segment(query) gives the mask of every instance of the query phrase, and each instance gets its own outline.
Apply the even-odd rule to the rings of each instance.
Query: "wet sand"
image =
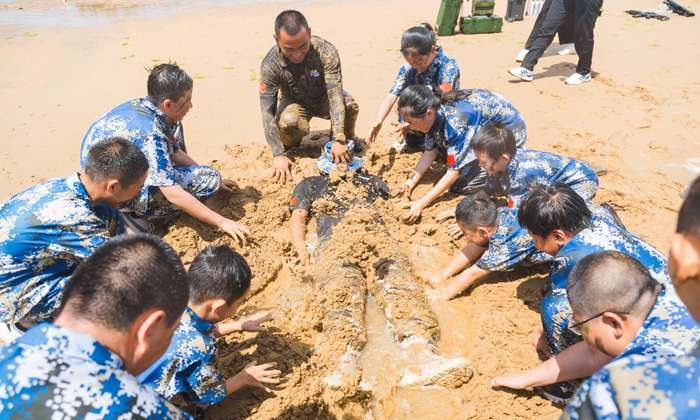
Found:
[[[220,341],[220,369],[229,376],[251,361],[278,361],[286,381],[269,396],[256,389],[241,390],[211,409],[210,418],[308,418],[333,416],[343,395],[323,390],[319,379],[327,371],[319,354],[318,316],[309,279],[299,273],[289,238],[287,205],[293,186],[269,183],[270,154],[262,134],[256,81],[261,59],[273,44],[272,27],[275,14],[294,5],[269,3],[217,7],[208,3],[162,17],[116,19],[97,26],[60,26],[26,27],[7,25],[0,7],[0,200],[43,180],[77,171],[80,142],[91,123],[114,106],[145,94],[146,67],[171,60],[180,63],[195,78],[194,107],[184,120],[189,152],[199,163],[210,163],[242,186],[242,192],[220,195],[212,206],[252,228],[252,245],[241,250],[253,268],[253,295],[243,309],[244,314],[268,307],[276,317],[270,335],[246,333]],[[696,53],[700,32],[693,19],[675,16],[666,22],[633,19],[621,11],[642,6],[630,0],[608,3],[597,25],[592,82],[574,88],[562,82],[574,71],[576,56],[558,56],[554,44],[539,62],[533,83],[517,82],[507,74],[535,19],[505,24],[503,34],[443,36],[438,43],[461,64],[461,86],[483,88],[504,94],[523,114],[528,127],[527,147],[603,163],[608,169],[595,202],[611,201],[628,228],[666,253],[684,184],[698,174],[700,149],[698,106],[700,102],[699,57]],[[438,348],[446,354],[469,358],[476,374],[464,387],[451,391],[410,391],[393,389],[395,344],[386,338],[386,322],[371,303],[367,313],[370,340],[361,358],[375,389],[375,399],[351,403],[343,409],[359,418],[556,418],[560,410],[534,392],[491,390],[492,377],[533,366],[541,361],[529,340],[539,321],[539,303],[547,273],[527,271],[490,275],[455,300],[434,306],[444,332]],[[396,51],[402,31],[423,21],[434,22],[440,1],[310,3],[298,7],[308,18],[313,33],[329,40],[340,50],[345,87],[359,102],[358,134],[364,137],[402,62]],[[407,227],[398,220],[401,201],[393,202],[387,225],[414,261],[417,272],[440,268],[465,241],[448,239],[443,226],[435,224],[433,216],[459,201],[449,194],[425,210],[420,225]],[[386,153],[392,141],[389,116],[367,167],[394,188],[403,183],[419,155]],[[185,216],[165,236],[188,262],[209,241],[229,241],[221,232]],[[298,163],[295,180],[314,174],[313,160],[327,136],[328,121],[312,120],[312,138],[291,154]],[[438,179],[443,164],[436,163],[414,194],[421,197]],[[506,2],[498,3],[495,12],[504,15]],[[686,4],[697,10],[700,0],[689,0]],[[438,250],[438,255],[430,255],[418,250]]]

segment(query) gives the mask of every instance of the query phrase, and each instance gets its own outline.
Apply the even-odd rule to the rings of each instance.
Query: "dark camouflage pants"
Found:
[[[309,134],[309,122],[314,117],[320,118],[328,120],[331,118],[330,111],[330,103],[327,95],[316,107],[310,107],[300,102],[286,96],[282,96],[278,104],[276,117],[279,127],[280,139],[285,148],[296,147],[301,143],[303,137]],[[355,136],[355,125],[359,111],[359,107],[352,96],[344,90],[345,110],[344,136],[351,141]]]
[[[373,295],[395,330],[394,339],[399,343],[406,337],[417,337],[433,344],[439,337],[440,333],[437,318],[428,304],[422,287],[412,271],[412,266],[397,257],[402,253],[397,243],[396,259],[385,259],[377,262],[374,267],[375,274],[369,284],[360,268],[341,259],[327,254],[322,244],[315,253],[315,262],[314,279],[321,302],[323,313],[323,332],[329,332],[335,329],[351,332],[343,335],[349,336],[347,345],[358,352],[366,344],[366,332],[364,324],[365,301],[367,290]],[[335,258],[330,268],[320,269],[319,267],[326,258]]]

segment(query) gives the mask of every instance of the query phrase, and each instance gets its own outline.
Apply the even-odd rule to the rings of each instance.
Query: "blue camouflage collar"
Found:
[[[49,350],[54,353],[58,353],[69,358],[78,360],[91,361],[100,365],[108,366],[114,369],[122,369],[124,363],[120,357],[103,346],[90,335],[78,332],[67,328],[44,322],[28,330],[25,335],[18,339],[15,344],[22,344]]]
[[[81,181],[79,177],[79,173],[77,172],[69,176],[65,181],[69,189],[79,198],[83,200],[92,205],[92,200],[84,186]]]
[[[215,325],[205,320],[200,317],[188,306],[185,311],[181,320],[181,324],[184,325],[190,326],[196,330],[206,335],[210,334],[215,327]]]
[[[436,57],[430,67],[423,72],[416,70],[419,74],[432,74],[438,71],[440,65],[444,56],[442,49],[442,47],[438,47]]]
[[[167,124],[169,126],[177,124],[177,121],[175,121],[166,116],[162,111],[158,109],[156,105],[147,97],[140,100],[141,105],[156,116],[158,118],[164,120]]]

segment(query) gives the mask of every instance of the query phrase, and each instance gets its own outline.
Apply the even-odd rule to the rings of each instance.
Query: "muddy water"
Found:
[[[368,296],[365,319],[368,336],[368,341],[361,354],[360,360],[366,379],[373,385],[373,398],[365,415],[364,419],[433,419],[458,418],[463,409],[462,390],[444,390],[427,388],[419,390],[398,388],[394,385],[399,381],[404,351],[392,338],[394,331],[372,296]],[[470,348],[471,338],[469,318],[465,312],[456,310],[448,304],[432,306],[440,321],[441,337],[437,345],[439,354],[446,357],[461,356],[470,358],[465,350]],[[423,278],[438,274],[449,257],[434,248],[411,244],[407,249],[417,276]]]

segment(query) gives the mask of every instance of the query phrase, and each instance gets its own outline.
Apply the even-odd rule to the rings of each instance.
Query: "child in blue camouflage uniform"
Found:
[[[66,284],[61,310],[53,324],[41,323],[0,351],[0,418],[71,419],[164,419],[175,420],[192,418],[134,378],[163,354],[186,306],[188,296],[186,273],[177,253],[167,244],[153,235],[122,235],[101,245],[78,268]]]
[[[0,320],[0,338],[7,342],[21,335],[21,331],[34,324],[52,318],[59,307],[64,285],[77,266],[101,244],[124,231],[123,222],[115,208],[135,197],[142,188],[148,168],[148,163],[140,150],[129,141],[121,138],[111,138],[98,142],[86,158],[85,172],[73,174],[65,179],[53,179],[42,183],[12,197],[0,206]]]
[[[457,62],[454,58],[443,53],[442,48],[437,46],[437,36],[430,24],[424,23],[405,31],[402,36],[400,50],[405,60],[393,85],[389,94],[380,107],[375,123],[371,127],[367,137],[368,142],[375,141],[383,123],[404,89],[411,85],[438,85],[444,93],[453,90],[460,90],[460,71]],[[425,137],[425,133],[415,130],[410,132],[410,126],[399,115],[399,122],[391,124],[397,127],[396,131],[399,135],[399,139],[393,146],[401,149],[405,140],[406,145],[416,148],[423,144]]]
[[[599,182],[596,173],[586,165],[574,159],[546,152],[530,150],[517,150],[515,137],[509,129],[499,123],[482,127],[472,140],[472,147],[481,167],[490,175],[483,191],[490,196],[507,196],[508,208],[518,209],[523,199],[536,184],[549,184],[556,181],[562,182],[570,187],[586,200],[592,199],[597,193]]]
[[[451,192],[465,194],[482,189],[487,173],[479,168],[477,159],[472,150],[471,143],[472,138],[484,125],[501,122],[513,132],[518,147],[522,147],[526,139],[526,129],[524,120],[518,111],[502,95],[484,90],[457,90],[444,93],[438,88],[414,85],[406,88],[400,96],[398,106],[399,112],[412,129],[426,133],[425,151],[411,176],[393,195],[404,195],[408,196],[437,157],[439,145],[447,150],[447,171],[440,180],[424,198],[404,205],[410,209],[403,219],[407,223],[414,223],[420,216],[422,210],[449,188]]]
[[[582,387],[565,410],[562,419],[689,419],[698,417],[697,401],[700,394],[700,346],[696,338],[695,346],[685,355],[654,358],[651,362],[635,356],[619,358],[589,379]],[[676,232],[672,238],[669,256],[669,268],[672,280],[678,295],[695,321],[700,323],[700,211],[700,178],[696,178],[679,212]],[[676,323],[668,328],[678,330]],[[685,346],[677,350],[689,349]]]
[[[511,271],[518,265],[529,266],[553,261],[552,257],[536,249],[532,240],[526,229],[520,227],[517,221],[517,211],[503,207],[498,208],[490,199],[480,194],[471,194],[462,199],[456,208],[455,217],[459,228],[470,243],[461,250],[443,271],[438,279],[432,281],[436,283],[444,282],[475,261],[473,265],[459,275],[448,285],[441,290],[425,289],[430,301],[451,299],[465,290],[476,281],[492,271]]]
[[[455,216],[457,227],[470,243],[458,253],[437,279],[431,280],[436,283],[444,282],[475,261],[473,265],[456,277],[455,280],[441,290],[425,289],[431,301],[451,299],[465,290],[476,281],[492,271],[511,271],[517,266],[530,266],[551,262],[553,257],[537,249],[532,238],[524,227],[520,226],[517,219],[517,210],[504,207],[497,208],[491,200],[481,194],[472,194],[467,196],[459,203],[455,212],[444,212],[440,214],[451,214]],[[607,208],[586,200],[587,208],[594,214],[624,229],[616,215],[611,214]]]
[[[609,250],[621,251],[639,260],[647,269],[652,277],[662,284],[668,285],[667,262],[666,257],[641,239],[602,217],[592,214],[585,202],[572,188],[560,182],[555,182],[550,185],[540,185],[534,188],[530,194],[526,196],[518,212],[519,223],[530,232],[537,249],[554,257],[549,279],[549,289],[541,303],[542,329],[537,331],[533,340],[537,347],[546,354],[554,356],[581,341],[581,337],[571,332],[567,327],[572,318],[571,309],[567,299],[566,288],[568,278],[572,269],[581,258],[596,251]],[[552,385],[544,390],[551,396],[568,399],[577,383],[570,383],[565,386],[567,392],[561,391],[561,387]],[[596,369],[581,373],[580,378],[594,373]]]
[[[526,372],[496,379],[495,384],[508,385],[511,381],[520,388],[551,384],[558,381],[575,379],[595,373],[587,384],[594,382],[607,374],[608,370],[619,364],[685,354],[700,337],[700,326],[694,321],[673,289],[665,286],[652,278],[647,267],[633,257],[623,252],[607,250],[594,252],[580,259],[569,275],[567,287],[568,301],[572,310],[572,317],[568,327],[569,331],[582,337],[584,341],[573,345],[546,362]],[[579,394],[587,392],[588,385],[584,384]],[[571,405],[578,405],[575,398]]]
[[[238,374],[226,380],[222,378],[216,367],[218,356],[215,338],[237,331],[263,332],[268,330],[258,325],[273,318],[258,316],[246,321],[226,323],[218,323],[234,316],[245,299],[250,287],[251,271],[243,257],[225,245],[208,246],[195,258],[188,270],[188,281],[190,296],[188,305],[168,349],[160,359],[138,377],[144,384],[150,386],[167,399],[199,417],[209,405],[219,402],[244,385],[256,386],[270,392],[264,383],[276,383],[280,381],[268,377],[280,374],[279,370],[266,370],[276,365],[274,362],[257,366],[253,361]]]
[[[218,227],[238,240],[245,241],[245,235],[250,233],[246,227],[214,212],[202,203],[220,189],[228,191],[238,187],[235,182],[222,178],[218,171],[212,167],[199,165],[186,153],[182,120],[192,107],[193,79],[175,64],[161,64],[152,69],[147,82],[148,94],[147,98],[131,100],[117,107],[101,117],[91,126],[83,140],[81,151],[81,166],[85,166],[88,153],[95,143],[107,137],[117,135],[128,139],[141,148],[147,159],[150,167],[144,188],[136,199],[123,206],[126,222],[135,230],[153,233],[156,225],[161,225],[174,216],[184,211],[197,218]]]

